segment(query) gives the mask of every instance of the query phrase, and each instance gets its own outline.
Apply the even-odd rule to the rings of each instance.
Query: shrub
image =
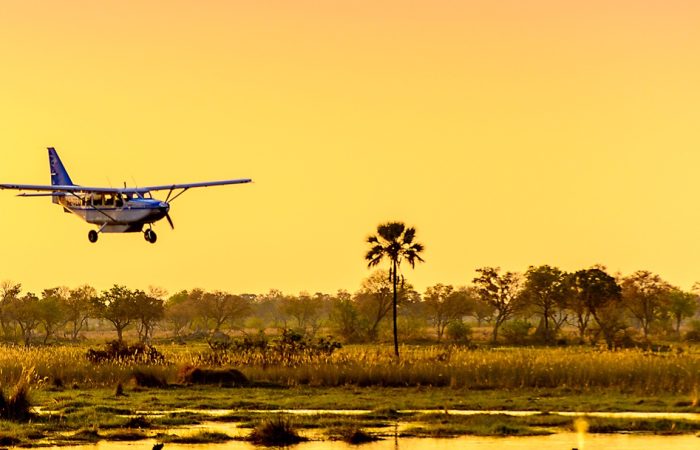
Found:
[[[159,388],[166,387],[167,383],[164,379],[152,373],[138,369],[137,369],[132,372],[132,378],[138,387],[142,387],[153,388]]]
[[[470,326],[461,321],[453,321],[448,324],[446,330],[447,336],[452,342],[460,344],[468,344],[471,339],[471,335],[472,331]]]
[[[247,336],[241,339],[228,341],[209,341],[210,352],[201,356],[200,362],[209,365],[260,365],[264,366],[279,365],[290,367],[295,367],[305,363],[315,362],[331,356],[337,349],[342,348],[341,344],[329,337],[325,338],[312,338],[286,328],[278,339],[270,340],[262,332],[254,337]]]
[[[255,444],[280,447],[292,445],[307,440],[298,434],[289,418],[281,415],[278,415],[273,418],[265,420],[256,426],[248,439]]]
[[[116,341],[107,342],[105,350],[99,350],[89,349],[86,354],[86,358],[91,362],[95,363],[108,362],[136,363],[143,364],[162,364],[165,360],[164,356],[152,346],[140,342],[130,346],[124,342]]]
[[[533,326],[529,321],[517,319],[505,323],[501,329],[501,335],[507,343],[514,345],[522,345],[526,344],[529,336],[529,333]]]
[[[690,324],[691,329],[687,331],[685,335],[684,340],[688,342],[700,342],[700,320],[692,320]]]
[[[29,391],[28,382],[23,378],[15,387],[13,394],[7,398],[1,389],[0,392],[0,418],[11,421],[24,422],[29,421],[33,416],[29,399]]]
[[[239,371],[235,369],[207,369],[196,367],[187,367],[181,375],[184,382],[194,384],[212,384],[222,386],[245,386],[249,384],[248,379]]]
[[[380,440],[380,438],[374,435],[367,432],[356,426],[348,426],[340,429],[335,433],[339,439],[349,444],[353,445],[357,445],[365,443],[372,442]]]

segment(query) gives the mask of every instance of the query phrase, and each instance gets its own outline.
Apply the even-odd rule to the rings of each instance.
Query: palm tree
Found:
[[[378,265],[385,257],[389,259],[391,264],[389,275],[393,285],[393,331],[395,355],[399,357],[397,325],[397,295],[398,273],[401,262],[405,259],[414,269],[416,261],[423,262],[419,254],[424,250],[424,245],[414,242],[416,230],[412,227],[407,228],[403,222],[390,222],[377,226],[377,235],[368,236],[367,241],[371,246],[365,257],[368,262],[368,268]]]

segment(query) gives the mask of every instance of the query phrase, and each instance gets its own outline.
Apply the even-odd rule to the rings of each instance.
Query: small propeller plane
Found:
[[[120,233],[143,232],[146,242],[155,243],[158,237],[151,227],[156,222],[165,218],[174,230],[174,225],[169,213],[171,202],[191,188],[249,183],[252,179],[236,179],[193,183],[150,186],[135,188],[112,188],[80,186],[73,183],[58,155],[54,147],[49,147],[48,152],[51,175],[51,185],[5,184],[0,184],[0,189],[10,189],[24,191],[35,191],[40,193],[19,193],[20,197],[51,197],[53,202],[62,206],[65,212],[74,214],[91,224],[99,226],[99,230],[90,230],[87,238],[94,244],[98,239],[99,233]],[[168,191],[166,199],[161,201],[152,197],[152,191]]]

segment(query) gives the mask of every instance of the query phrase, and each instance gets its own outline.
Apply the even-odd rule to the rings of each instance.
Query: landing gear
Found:
[[[90,230],[88,234],[88,238],[91,243],[93,243],[97,242],[98,238],[98,232],[94,230]]]
[[[147,229],[144,233],[144,237],[147,242],[154,243],[157,241],[157,236],[155,232],[151,229]]]

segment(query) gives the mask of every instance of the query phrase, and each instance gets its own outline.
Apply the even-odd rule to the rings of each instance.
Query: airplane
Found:
[[[51,197],[53,202],[62,206],[65,212],[74,214],[91,224],[99,226],[98,230],[89,230],[88,239],[91,243],[97,242],[100,233],[126,233],[143,232],[146,241],[153,244],[158,238],[151,225],[165,217],[173,230],[174,224],[169,214],[170,203],[191,188],[249,183],[251,179],[235,179],[194,183],[162,185],[131,188],[113,188],[80,186],[73,183],[54,147],[48,147],[48,152],[51,176],[51,185],[8,184],[0,184],[0,189],[8,189],[24,191],[36,191],[40,193],[19,193],[19,197]],[[152,195],[152,191],[168,191],[166,200],[155,199]]]

